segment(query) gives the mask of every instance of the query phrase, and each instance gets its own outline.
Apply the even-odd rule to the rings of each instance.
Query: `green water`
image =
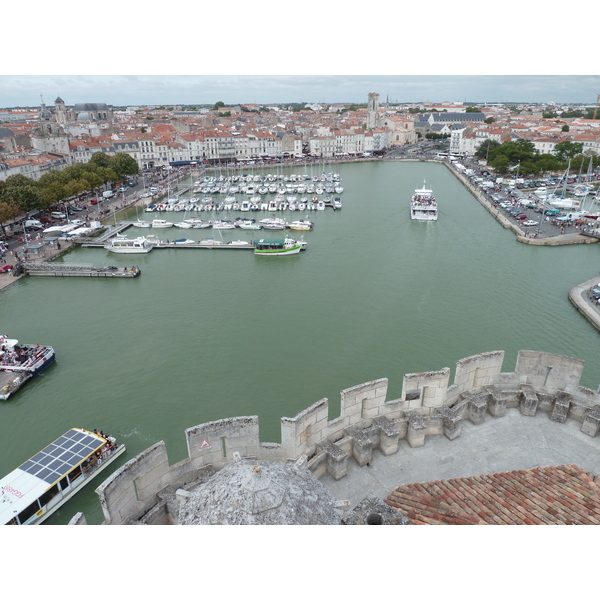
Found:
[[[0,474],[6,474],[72,426],[103,429],[128,445],[119,465],[157,441],[165,440],[171,464],[186,457],[184,429],[202,422],[239,415],[259,415],[262,441],[280,442],[279,418],[291,417],[322,397],[330,398],[330,417],[338,416],[340,390],[384,376],[390,380],[389,400],[401,395],[402,374],[451,367],[462,357],[493,350],[506,351],[504,370],[513,371],[519,349],[550,351],[586,360],[582,384],[595,389],[600,381],[600,367],[595,359],[599,334],[567,300],[570,288],[598,274],[598,246],[540,247],[521,245],[488,214],[445,167],[437,164],[374,162],[340,167],[344,188],[342,210],[284,213],[289,221],[309,215],[316,228],[304,234],[309,246],[301,255],[278,258],[255,257],[252,252],[181,249],[156,250],[147,255],[113,255],[102,249],[78,249],[63,259],[67,262],[141,266],[142,276],[131,280],[24,278],[0,293],[1,332],[25,342],[51,344],[57,352],[57,364],[0,406]],[[409,196],[425,179],[439,200],[439,222],[428,223],[410,221]],[[92,524],[103,520],[95,489],[104,474],[47,523],[65,523],[80,509]],[[154,230],[162,238],[211,236],[206,230]],[[224,240],[256,238],[258,231],[223,231]],[[183,213],[166,213],[167,220],[179,220]]]

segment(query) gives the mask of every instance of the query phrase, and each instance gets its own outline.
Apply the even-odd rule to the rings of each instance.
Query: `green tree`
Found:
[[[488,161],[491,167],[493,167],[497,172],[502,174],[508,172],[510,165],[509,159],[505,155],[499,154]]]
[[[225,103],[221,101],[218,101],[213,105],[212,110],[218,110],[223,107],[225,107]]]
[[[481,159],[489,158],[489,155],[492,150],[501,146],[499,141],[488,139],[482,142],[477,149],[475,153],[475,157]]]
[[[92,156],[89,162],[94,165],[101,167],[108,167],[110,163],[110,156],[103,152],[95,152]]]
[[[4,201],[0,200],[0,225],[2,229],[3,235],[7,235],[6,234],[5,224],[16,217],[20,214],[22,214],[22,210],[13,202],[9,201]],[[1,194],[1,187],[0,192]]]
[[[137,162],[129,155],[125,153],[118,153],[111,157],[108,165],[118,176],[120,178],[130,175],[135,175],[140,171]]]
[[[583,143],[577,142],[564,141],[555,145],[554,150],[557,157],[562,160],[567,160],[573,158],[577,155],[582,153]]]

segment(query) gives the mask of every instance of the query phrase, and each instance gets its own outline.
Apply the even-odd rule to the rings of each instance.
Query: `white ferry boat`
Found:
[[[68,501],[93,478],[108,466],[126,450],[125,446],[117,444],[115,438],[82,429],[73,428],[0,480],[0,524],[23,525],[40,524]]]
[[[412,220],[431,221],[437,221],[438,217],[437,204],[436,200],[431,189],[427,189],[424,181],[423,188],[419,189],[416,189],[411,200],[410,209]]]
[[[292,238],[286,238],[284,239],[261,239],[255,242],[254,254],[261,256],[281,256],[297,254],[303,249],[303,245]]]
[[[103,246],[107,250],[114,253],[133,254],[149,253],[153,249],[153,245],[143,236],[132,239],[122,236],[116,236]]]

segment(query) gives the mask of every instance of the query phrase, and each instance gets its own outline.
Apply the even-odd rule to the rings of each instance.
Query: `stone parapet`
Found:
[[[126,463],[97,488],[106,523],[138,522],[147,513],[146,519],[159,521],[169,512],[170,490],[185,490],[202,479],[207,470],[217,471],[233,460],[234,454],[266,460],[296,460],[303,455],[307,456],[309,469],[318,477],[328,475],[336,479],[346,476],[350,457],[360,466],[368,465],[375,450],[389,456],[399,450],[399,440],[406,440],[413,449],[423,446],[428,435],[443,435],[451,441],[461,435],[462,421],[466,419],[475,425],[483,423],[487,411],[495,418],[501,418],[509,409],[518,409],[523,415],[534,416],[540,411],[557,423],[565,423],[568,418],[580,422],[582,432],[593,437],[600,431],[600,394],[579,385],[584,362],[577,359],[542,352],[520,351],[515,372],[502,372],[504,353],[496,351],[465,358],[457,362],[454,381],[450,382],[450,370],[446,368],[430,372],[404,375],[402,398],[387,401],[388,379],[379,379],[342,390],[340,397],[340,416],[329,421],[329,400],[319,400],[293,417],[281,418],[281,443],[260,442],[257,416],[229,418],[198,425],[185,430],[189,457],[173,465],[169,463],[164,441],[157,443]]]

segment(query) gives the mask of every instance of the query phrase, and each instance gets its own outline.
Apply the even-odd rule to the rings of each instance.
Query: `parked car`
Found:
[[[521,213],[516,215],[513,217],[517,220],[521,220],[523,221],[528,219],[527,215],[525,213]]]
[[[529,219],[522,221],[522,226],[528,227],[538,225],[538,222],[530,219]]]
[[[48,224],[52,224],[56,222],[54,219],[46,217],[42,217],[38,219],[41,223]]]
[[[13,265],[5,264],[4,265],[0,265],[0,273],[8,273],[12,271]]]

